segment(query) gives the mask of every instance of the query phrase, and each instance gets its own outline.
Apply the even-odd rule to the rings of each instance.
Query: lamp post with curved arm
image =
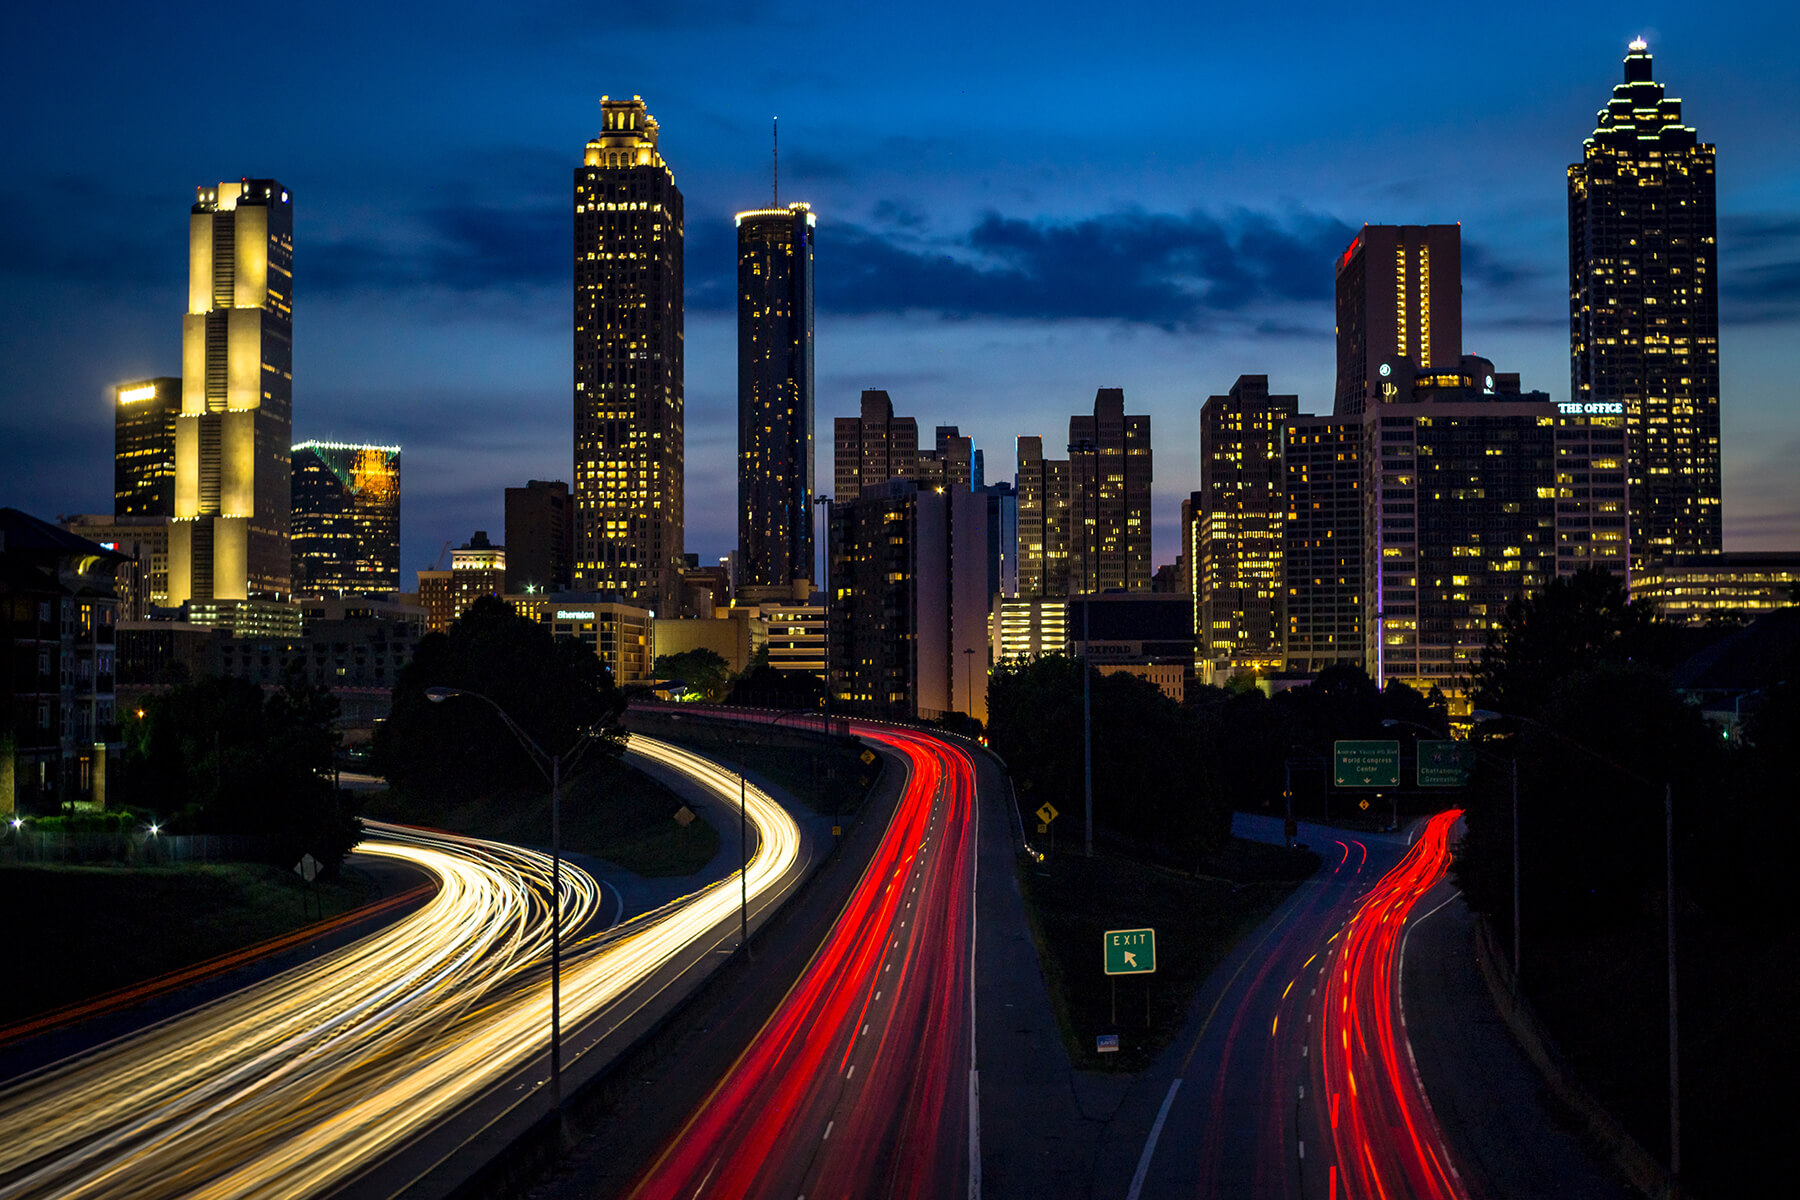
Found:
[[[436,704],[458,696],[480,700],[493,709],[507,728],[528,752],[534,763],[545,775],[551,786],[551,846],[552,868],[551,927],[551,1079],[553,1104],[560,1118],[564,1109],[561,1070],[560,1019],[560,928],[561,906],[560,805],[560,773],[565,766],[571,766],[596,739],[591,731],[584,729],[574,746],[561,755],[549,755],[490,697],[472,690],[435,686],[424,691],[427,699]]]

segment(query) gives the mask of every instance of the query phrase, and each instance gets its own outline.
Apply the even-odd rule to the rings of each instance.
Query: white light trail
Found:
[[[352,945],[130,1036],[46,1068],[0,1090],[0,1200],[29,1196],[108,1197],[301,1197],[343,1185],[541,1054],[548,1046],[549,856],[522,848],[369,822],[370,839],[359,850],[409,862],[439,879],[439,893],[418,912]],[[735,872],[727,879],[575,945],[565,952],[561,998],[566,1031],[607,1008],[693,941],[735,915],[740,895]],[[798,858],[801,836],[790,816],[752,786],[745,807],[760,839],[747,871],[751,900],[777,885]],[[681,771],[735,807],[739,777],[679,748],[634,735],[630,750]],[[563,929],[580,929],[598,909],[600,890],[591,876],[563,864]]]

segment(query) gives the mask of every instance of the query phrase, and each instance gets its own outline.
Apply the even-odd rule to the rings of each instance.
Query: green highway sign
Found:
[[[1398,740],[1342,740],[1334,742],[1334,784],[1339,787],[1375,787],[1398,788],[1400,780],[1400,748]]]
[[[1149,973],[1155,972],[1155,934],[1153,929],[1107,931],[1103,936],[1104,963],[1106,975]]]
[[[1471,748],[1464,743],[1450,740],[1422,740],[1417,743],[1417,783],[1419,787],[1466,787],[1472,759]]]

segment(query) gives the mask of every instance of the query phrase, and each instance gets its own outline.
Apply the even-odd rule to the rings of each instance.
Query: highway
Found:
[[[352,946],[0,1087],[0,1200],[16,1197],[294,1197],[319,1195],[343,1186],[522,1071],[529,1075],[528,1097],[541,1086],[548,1039],[549,857],[531,850],[371,822],[360,852],[405,860],[438,879],[439,892],[423,909]],[[562,872],[565,951],[562,998],[565,1031],[596,1018],[617,1024],[616,1004],[636,1002],[633,989],[698,941],[737,921],[738,874],[607,931],[580,936],[601,901],[597,882],[565,864]],[[781,807],[750,787],[745,808],[758,836],[746,876],[753,899],[788,887],[802,846],[799,830]],[[736,807],[739,778],[673,746],[634,736],[631,750],[681,771]]]
[[[1462,813],[1455,810],[1432,816],[1398,866],[1388,872],[1363,900],[1335,943],[1309,992],[1317,1001],[1311,1012],[1319,1018],[1319,1052],[1312,1072],[1315,1125],[1326,1134],[1332,1151],[1326,1162],[1327,1195],[1351,1197],[1417,1197],[1423,1200],[1450,1200],[1465,1194],[1420,1080],[1407,1041],[1399,985],[1406,926],[1420,900],[1443,876],[1449,863],[1449,832]]]
[[[1448,833],[1461,813],[1451,812],[1427,821],[1410,848],[1386,837],[1357,836],[1308,825],[1302,833],[1326,859],[1322,873],[1297,890],[1258,935],[1238,948],[1201,994],[1198,1026],[1155,1082],[1159,1104],[1134,1148],[1135,1168],[1124,1194],[1128,1197],[1246,1196],[1340,1200],[1351,1197],[1449,1197],[1463,1194],[1411,1063],[1400,1004],[1399,971],[1407,924],[1424,895],[1448,869]]]
[[[849,731],[901,760],[908,774],[904,789],[878,849],[823,943],[762,1029],[666,1146],[629,1194],[640,1198],[841,1196],[940,1197],[975,1191],[969,1171],[979,1160],[972,1001],[976,818],[974,768],[969,752],[935,737],[853,721]]]

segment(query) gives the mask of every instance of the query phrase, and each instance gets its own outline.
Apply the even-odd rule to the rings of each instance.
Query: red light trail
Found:
[[[1413,1197],[1452,1200],[1465,1194],[1412,1062],[1400,1005],[1400,969],[1404,930],[1416,904],[1444,875],[1449,865],[1449,832],[1462,814],[1457,810],[1434,815],[1403,859],[1364,898],[1334,941],[1334,952],[1325,965],[1319,990],[1319,1120],[1335,1155],[1326,1182],[1332,1199],[1369,1197]]]
[[[903,756],[910,774],[883,840],[826,940],[757,1036],[630,1193],[645,1200],[816,1194],[934,1198],[957,1191],[969,1168],[967,1078],[972,1050],[969,1012],[976,826],[974,768],[967,752],[922,734],[854,722],[853,732]]]

